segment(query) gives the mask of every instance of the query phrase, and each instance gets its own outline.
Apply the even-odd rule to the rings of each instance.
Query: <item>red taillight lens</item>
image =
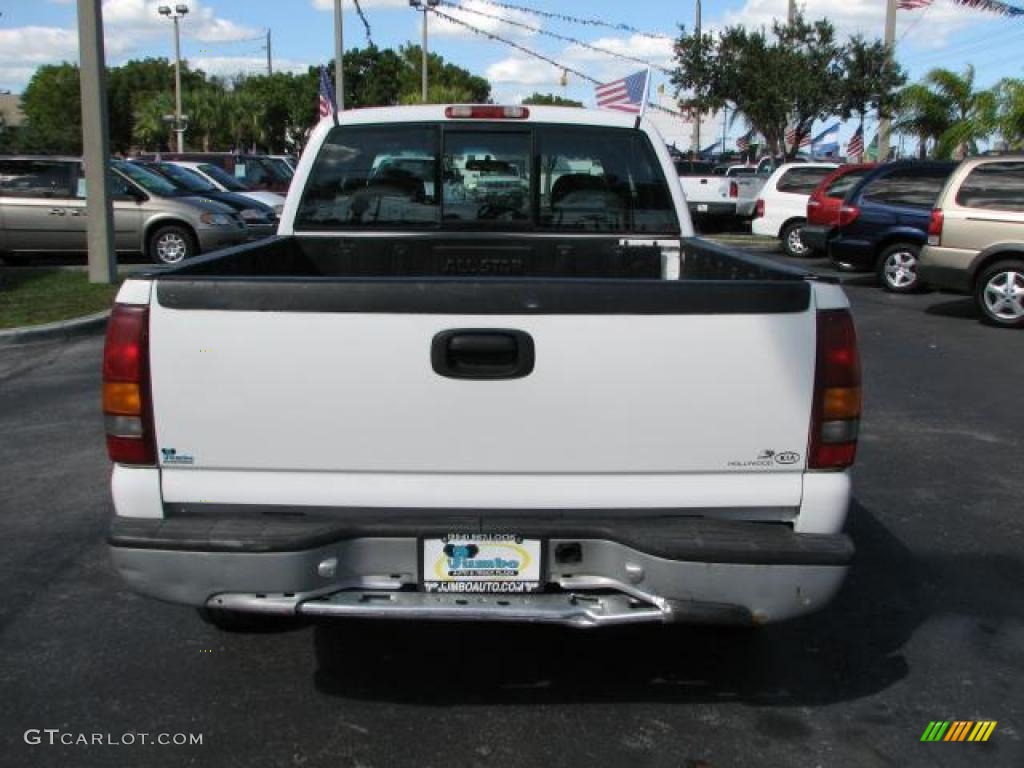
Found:
[[[928,231],[928,244],[934,246],[940,245],[944,222],[944,215],[942,209],[932,209],[930,216]]]
[[[729,193],[730,198],[738,198],[739,187],[737,182],[733,181],[734,182],[730,182]]]
[[[855,328],[849,310],[822,310],[817,313],[817,347],[814,398],[808,456],[808,468],[813,469],[842,469],[851,465],[855,458],[861,410],[861,375]]]
[[[765,216],[765,201],[760,198],[756,200],[755,205],[754,218],[760,218]]]
[[[839,208],[838,217],[838,226],[843,227],[853,223],[859,216],[860,211],[857,206],[849,205],[843,205]]]
[[[149,307],[116,304],[108,323],[103,361],[103,382],[102,399],[106,428],[108,453],[111,460],[118,463],[141,465],[156,465],[155,444],[149,386],[148,347]]]
[[[528,108],[521,106],[470,105],[458,105],[445,107],[445,117],[451,119],[527,119],[530,113]]]

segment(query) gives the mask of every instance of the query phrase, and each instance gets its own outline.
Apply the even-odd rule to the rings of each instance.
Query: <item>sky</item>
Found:
[[[614,27],[580,24],[500,7],[490,0],[448,0],[438,9],[471,25],[504,38],[602,82],[631,74],[641,66],[552,36],[557,35],[665,67],[672,67],[672,37],[678,36],[680,23],[692,27],[694,3],[687,0],[635,0],[631,3],[608,0],[507,0],[509,4],[560,14],[598,19]],[[274,70],[304,71],[308,65],[328,62],[333,56],[333,0],[182,0],[191,10],[182,23],[182,54],[192,66],[221,75],[266,72],[265,33],[271,29]],[[1024,40],[1024,19],[1008,19],[955,5],[949,0],[937,0],[927,9],[897,13],[897,56],[914,80],[936,65],[959,70],[973,63],[979,85],[990,85],[1005,76],[1024,76],[1024,62],[1018,53]],[[567,86],[560,85],[561,69],[461,26],[430,16],[430,51],[489,79],[496,103],[514,103],[535,91],[555,93],[593,105],[593,85],[570,73]],[[0,0],[0,90],[22,91],[37,65],[77,60],[76,0]],[[173,56],[172,25],[155,10],[171,0],[103,0],[107,62],[112,66],[132,58]],[[882,34],[885,0],[807,0],[802,4],[807,18],[830,18],[842,35],[861,33],[873,38]],[[422,18],[405,0],[362,0],[375,43],[382,48],[420,41]],[[703,0],[703,24],[706,29],[736,24],[759,27],[786,15],[787,0]],[[366,32],[355,13],[353,0],[343,0],[345,48],[367,46]],[[671,96],[667,77],[654,69],[653,95],[662,82]],[[706,132],[721,134],[721,121],[710,119]],[[745,131],[739,122],[726,129],[731,139]],[[843,127],[843,141],[853,131],[852,124]],[[613,25],[629,25],[631,31]]]

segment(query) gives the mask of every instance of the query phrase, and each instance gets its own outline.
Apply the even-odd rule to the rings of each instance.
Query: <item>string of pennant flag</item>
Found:
[[[1000,15],[1011,17],[1024,16],[1024,8],[1019,7],[995,0],[949,0],[957,5]],[[934,0],[898,0],[897,8],[901,10],[916,10],[928,7],[933,5]]]

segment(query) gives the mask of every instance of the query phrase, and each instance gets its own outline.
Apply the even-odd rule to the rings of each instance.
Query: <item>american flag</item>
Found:
[[[749,149],[754,133],[754,129],[742,135],[736,140],[737,151],[744,152]]]
[[[617,110],[632,113],[641,113],[646,89],[648,73],[645,69],[622,79],[595,86],[595,94],[598,107]]]
[[[859,157],[863,155],[864,151],[863,127],[858,127],[857,131],[856,131],[848,142],[846,153],[848,158]]]
[[[320,119],[324,119],[338,110],[333,87],[328,75],[326,67],[320,65],[319,70],[319,89],[318,106]]]
[[[897,5],[897,9],[904,10],[915,10],[932,5],[933,0],[898,0]]]
[[[796,141],[797,129],[796,125],[786,129],[785,138],[785,142],[788,146],[793,147]],[[811,147],[812,140],[809,131],[801,138],[800,147]]]

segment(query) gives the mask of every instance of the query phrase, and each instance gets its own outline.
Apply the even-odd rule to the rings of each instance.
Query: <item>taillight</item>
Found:
[[[733,181],[734,182],[730,182],[729,191],[729,196],[732,198],[738,198],[739,187],[737,182]]]
[[[928,244],[932,246],[936,246],[940,245],[944,222],[944,215],[942,209],[934,209],[931,211],[928,229]]]
[[[148,337],[149,315],[148,307],[119,304],[115,305],[108,323],[103,359],[102,398],[108,453],[111,460],[118,463],[152,466],[156,464],[156,455],[151,404],[148,359]]]
[[[851,465],[855,459],[861,410],[861,375],[855,328],[849,309],[823,310],[817,312],[817,344],[814,397],[807,466],[811,469],[842,469]]]
[[[521,106],[471,105],[459,105],[445,107],[445,117],[451,119],[527,119],[530,113],[528,108]]]
[[[844,204],[839,208],[838,217],[838,226],[844,227],[854,222],[859,217],[860,211],[857,206]]]
[[[761,218],[765,216],[765,202],[763,198],[758,198],[755,203],[754,218]]]

